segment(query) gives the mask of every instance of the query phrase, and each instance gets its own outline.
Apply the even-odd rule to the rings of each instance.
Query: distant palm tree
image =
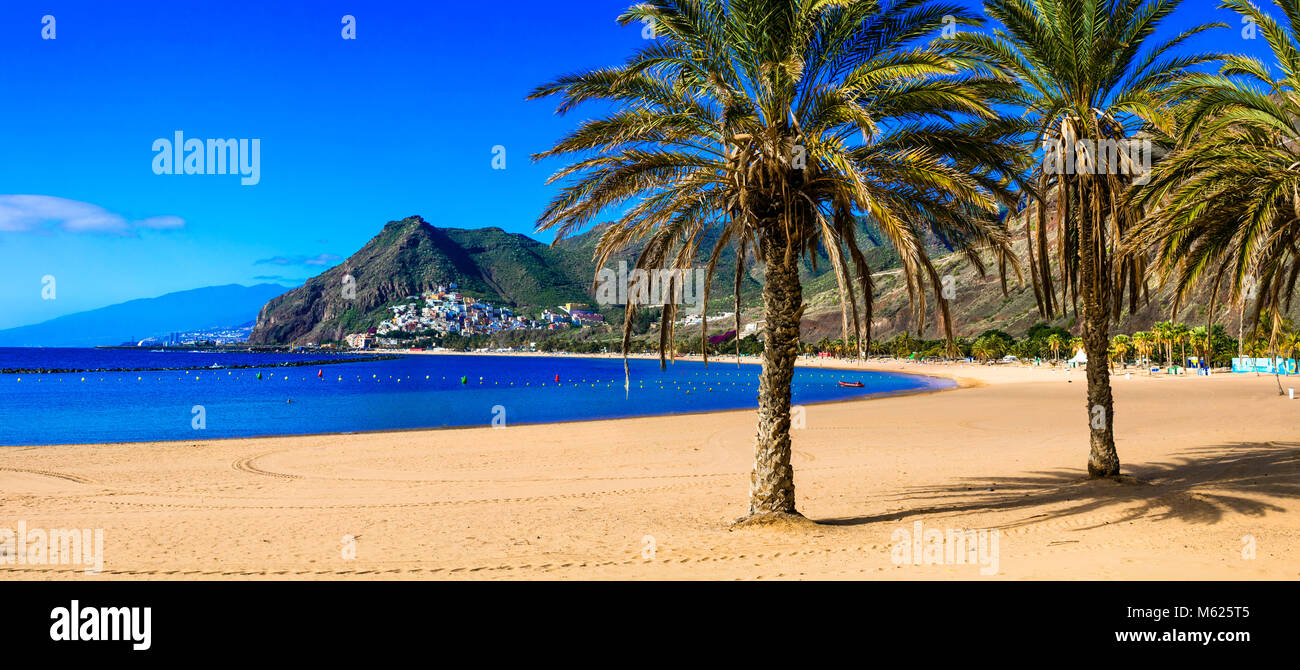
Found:
[[[977,339],[972,346],[972,354],[977,358],[984,362],[996,359],[1000,359],[1004,354],[1006,349],[1006,343],[1002,338],[991,335],[986,335]]]
[[[1138,331],[1133,334],[1131,338],[1131,342],[1136,352],[1141,358],[1144,367],[1149,367],[1150,362],[1149,357],[1152,351],[1153,345],[1153,341],[1151,333],[1146,331]]]
[[[1211,27],[1198,26],[1160,43],[1152,38],[1180,0],[986,0],[985,11],[999,23],[992,35],[967,34],[957,39],[975,55],[991,61],[1022,85],[1014,102],[1024,108],[1035,141],[1045,145],[1024,216],[1030,272],[1040,313],[1049,318],[1064,310],[1070,293],[1076,306],[1082,301],[1083,336],[1089,360],[1087,414],[1090,425],[1089,476],[1116,477],[1121,469],[1113,435],[1113,402],[1106,360],[1110,322],[1123,308],[1127,291],[1130,310],[1136,310],[1144,269],[1143,257],[1120,252],[1119,241],[1140,214],[1126,205],[1127,191],[1136,179],[1133,163],[1108,152],[1105,161],[1088,147],[1125,146],[1140,133],[1172,131],[1172,108],[1179,99],[1174,85],[1191,75],[1194,67],[1214,57],[1174,52],[1187,38]],[[1055,295],[1052,260],[1048,250],[1049,208],[1056,231],[1060,295]]]
[[[1275,378],[1280,394],[1285,394],[1280,382],[1281,366],[1279,359],[1283,357],[1284,348],[1295,332],[1294,325],[1291,319],[1274,313],[1270,320],[1273,325],[1269,338],[1269,349],[1275,374]]]
[[[1186,361],[1186,345],[1189,340],[1191,335],[1191,331],[1187,325],[1182,323],[1178,323],[1173,326],[1171,333],[1171,339],[1172,343],[1178,345],[1180,352],[1178,363],[1179,368],[1185,367]]]
[[[1058,333],[1052,333],[1047,338],[1047,344],[1051,351],[1053,356],[1053,363],[1055,364],[1059,359],[1060,350],[1065,344],[1063,337]]]
[[[1161,353],[1166,366],[1172,364],[1173,359],[1172,350],[1172,345],[1174,334],[1174,327],[1172,322],[1166,321],[1153,324],[1152,331],[1156,342],[1161,348]]]
[[[1116,334],[1111,341],[1111,347],[1114,352],[1116,357],[1124,368],[1128,367],[1125,357],[1130,348],[1130,337],[1123,334]]]
[[[1300,331],[1293,329],[1290,332],[1280,335],[1278,341],[1277,347],[1280,355],[1285,359],[1289,360],[1294,358],[1300,350]]]
[[[1008,142],[1021,125],[1002,118],[991,105],[1008,88],[947,39],[936,39],[945,27],[981,23],[968,9],[921,0],[647,0],[629,8],[619,21],[653,26],[655,38],[622,65],[563,76],[534,90],[530,98],[559,97],[561,114],[590,101],[602,104],[601,113],[534,158],[565,156],[572,161],[551,179],[568,183],[540,216],[539,229],[556,229],[558,239],[583,228],[608,209],[619,208],[623,216],[603,233],[595,254],[599,269],[616,253],[640,244],[636,268],[685,270],[706,258],[709,278],[725,248],[733,248],[738,266],[752,259],[763,266],[764,343],[755,452],[747,521],[797,515],[790,458],[791,386],[804,305],[799,274],[802,262],[815,263],[823,252],[839,285],[844,342],[851,331],[869,348],[873,288],[870,269],[857,242],[858,214],[867,214],[900,259],[918,327],[923,329],[928,285],[950,342],[954,340],[949,306],[924,244],[929,233],[948,241],[983,272],[982,250],[991,249],[1001,268],[1012,262],[1007,231],[996,216],[999,203],[1013,203],[1001,175],[1015,174],[1016,151]],[[625,353],[637,304],[627,305],[624,335]]]
[[[1208,367],[1210,358],[1212,357],[1212,345],[1210,336],[1211,330],[1204,326],[1198,326],[1192,329],[1190,336],[1193,350],[1199,361],[1203,363]]]

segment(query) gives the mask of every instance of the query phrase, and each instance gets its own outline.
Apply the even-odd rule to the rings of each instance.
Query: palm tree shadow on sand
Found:
[[[1028,515],[999,527],[1006,529],[1063,518],[1085,519],[1108,510],[1127,510],[1119,518],[1079,528],[1083,529],[1145,518],[1157,520],[1178,519],[1188,523],[1213,524],[1222,520],[1226,512],[1258,517],[1287,510],[1257,497],[1300,498],[1300,442],[1265,442],[1199,446],[1167,462],[1125,466],[1128,474],[1118,480],[1087,480],[1076,470],[1058,470],[1021,477],[966,479],[946,486],[916,487],[885,499],[913,505],[878,515],[821,519],[819,523],[829,525],[854,525],[901,520],[920,515],[961,515],[985,512],[1024,512]]]

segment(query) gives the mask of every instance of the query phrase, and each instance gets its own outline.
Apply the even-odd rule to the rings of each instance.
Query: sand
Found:
[[[804,427],[793,432],[798,509],[815,523],[732,530],[731,523],[746,512],[755,418],[753,410],[549,425],[164,443],[0,448],[0,527],[104,529],[104,572],[87,576],[78,565],[0,565],[0,579],[1292,579],[1299,577],[1300,403],[1278,395],[1272,376],[1115,376],[1117,446],[1128,480],[1086,481],[1087,433],[1083,373],[1021,366],[935,365],[872,362],[870,367],[954,377],[964,386],[951,391],[806,406]],[[997,538],[996,565],[913,560],[900,553],[920,521],[922,530],[975,529]]]

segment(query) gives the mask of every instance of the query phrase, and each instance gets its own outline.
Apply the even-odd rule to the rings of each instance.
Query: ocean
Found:
[[[630,360],[630,386],[625,389],[621,360],[477,355],[410,355],[388,360],[359,359],[340,363],[338,357],[304,354],[204,353],[176,351],[0,348],[0,369],[193,368],[181,370],[0,374],[0,445],[135,442],[473,426],[509,425],[673,414],[756,407],[759,366],[718,360],[709,364],[680,361],[660,372],[657,360]],[[902,374],[800,368],[792,386],[796,405],[891,393],[952,387],[951,380]],[[863,388],[844,388],[838,382],[863,382]],[[301,365],[304,361],[331,360],[332,364]],[[255,368],[221,367],[265,364]],[[276,367],[287,361],[298,367]]]

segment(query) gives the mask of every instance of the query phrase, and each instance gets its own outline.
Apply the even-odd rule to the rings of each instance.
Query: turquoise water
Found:
[[[239,354],[125,351],[117,358],[112,351],[0,349],[0,368],[86,368],[70,362],[94,358],[97,367],[190,367],[198,356],[204,370],[39,374],[0,374],[0,445],[129,442],[388,430],[551,422],[656,415],[757,407],[758,365],[727,363],[678,362],[661,372],[657,361],[631,360],[631,384],[625,390],[621,359],[430,355],[302,367],[274,367],[277,362],[302,359],[281,354]],[[798,368],[793,385],[794,403],[804,404],[891,393],[952,387],[951,380],[890,373]],[[223,369],[210,365],[249,365],[249,356],[265,356],[267,368]],[[864,388],[840,388],[837,381],[862,381]]]

